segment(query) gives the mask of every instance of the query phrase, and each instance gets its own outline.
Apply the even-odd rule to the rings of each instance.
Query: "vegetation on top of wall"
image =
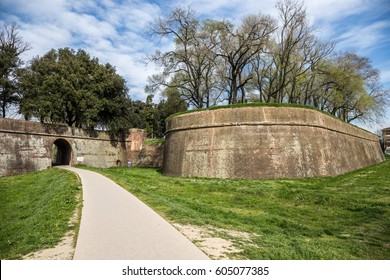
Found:
[[[148,77],[148,92],[158,92],[164,88],[176,89],[180,95],[191,107],[200,108],[211,107],[222,102],[233,104],[249,102],[271,102],[312,105],[340,118],[349,123],[357,119],[374,122],[382,118],[390,97],[390,91],[380,83],[380,72],[374,68],[369,59],[347,50],[341,53],[334,52],[336,42],[320,39],[312,27],[303,1],[279,0],[274,4],[278,17],[262,14],[244,16],[241,21],[225,19],[200,18],[191,7],[174,9],[164,17],[158,17],[151,27],[152,34],[175,43],[175,49],[164,52],[157,51],[148,58],[161,68],[161,72]]]
[[[166,121],[168,121],[176,117],[181,115],[210,110],[227,109],[239,108],[248,107],[281,107],[302,108],[316,111],[338,120],[344,123],[352,126],[362,130],[369,133],[372,133],[362,128],[347,122],[327,112],[321,110],[315,107],[306,105],[299,104],[281,103],[268,103],[256,102],[252,102],[250,103],[241,103],[228,105],[224,105],[209,107],[210,108],[197,109],[186,111],[179,112],[172,115],[167,118]]]
[[[318,111],[331,116],[334,117],[334,116],[327,113],[316,108],[312,106],[298,104],[280,103],[271,103],[255,102],[252,102],[248,103],[242,103],[226,105],[219,105],[211,107],[199,109],[195,109],[186,111],[179,112],[171,115],[165,120],[168,121],[177,116],[197,112],[212,110],[225,109],[229,109],[247,107],[293,107],[310,109]]]
[[[147,145],[150,144],[162,144],[166,141],[165,140],[164,138],[148,138],[144,140],[143,144]]]

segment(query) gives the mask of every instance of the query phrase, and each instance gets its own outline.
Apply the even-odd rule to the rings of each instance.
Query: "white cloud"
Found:
[[[98,20],[97,18],[92,15],[84,14],[77,14],[72,12],[67,12],[60,18],[58,20],[55,24],[61,26],[66,29],[70,30],[79,36],[98,37],[102,37],[109,36],[116,33],[115,29],[110,23],[103,21]]]
[[[28,59],[33,56],[42,55],[48,51],[53,48],[60,48],[68,45],[72,38],[71,33],[67,30],[54,25],[43,25],[39,24],[35,25],[26,23],[22,23],[21,26],[20,34],[24,41],[29,43],[33,49],[24,54],[24,59]]]
[[[364,0],[342,0],[344,1],[336,0],[329,0],[325,1],[321,0],[309,0],[311,1],[306,1],[306,5],[308,13],[317,20],[334,21],[338,20],[345,17],[358,14],[366,11],[372,8],[371,4],[377,0],[370,1]]]
[[[352,48],[359,50],[357,51],[363,52],[379,45],[384,42],[388,42],[389,40],[388,34],[385,33],[385,29],[390,28],[390,21],[379,21],[365,26],[359,25],[354,27],[350,29],[346,32],[340,35],[337,39],[340,48],[345,48],[343,49]]]
[[[212,1],[208,0],[199,0],[197,1],[187,0],[185,1],[177,1],[171,4],[171,9],[178,6],[185,8],[189,6],[195,11],[197,16],[208,18],[219,19],[217,20],[227,19],[233,21],[238,21],[244,16],[248,14],[259,14],[257,13],[276,15],[274,8],[276,1],[274,0],[248,0],[244,1],[240,0],[216,0]]]
[[[208,0],[200,0],[196,1],[190,0],[181,1],[177,0],[171,4],[171,8],[178,6],[186,7],[191,6],[196,11],[198,15],[205,16],[209,16],[221,18],[238,19],[247,14],[258,13],[269,14],[277,18],[277,12],[275,8],[276,0],[249,0],[245,1],[239,0],[216,0],[212,1]],[[372,10],[376,6],[380,6],[376,3],[383,2],[383,0],[326,0],[305,0],[304,4],[310,17],[312,20],[333,21],[353,15]]]
[[[139,57],[135,55],[131,56],[126,52],[121,53],[116,51],[109,52],[97,51],[93,51],[91,54],[94,56],[98,57],[100,61],[107,61],[112,65],[116,67],[118,74],[126,78],[130,87],[129,95],[134,99],[138,99],[145,100],[145,95],[144,90],[145,84],[148,76],[156,72],[153,65],[146,65],[143,60]],[[139,54],[140,57],[143,54]]]
[[[380,72],[381,76],[381,81],[382,83],[386,83],[390,84],[390,70],[384,70],[386,71],[382,71]]]
[[[25,54],[24,59],[28,60],[37,55],[41,56],[51,49],[56,49],[66,47],[71,47],[75,49],[82,48],[93,56],[98,57],[101,63],[109,63],[117,68],[117,72],[125,78],[130,86],[130,94],[140,99],[145,99],[144,92],[144,87],[148,76],[156,72],[153,65],[145,66],[144,57],[154,51],[155,47],[144,35],[146,25],[152,21],[160,11],[157,5],[145,2],[127,0],[118,2],[109,0],[97,1],[33,0],[28,1],[18,0],[2,0],[0,16],[5,14],[8,20],[3,22],[8,24],[15,21],[21,26],[20,33],[24,41],[29,42],[33,49]]]
[[[20,15],[21,15],[23,19],[32,22],[48,22],[52,20],[55,20],[60,13],[65,10],[67,5],[65,0],[32,0],[28,1],[20,0],[2,0],[0,6],[0,7],[3,12],[7,12],[11,11]]]
[[[148,76],[156,72],[154,65],[145,65],[145,56],[154,53],[156,49],[168,50],[174,47],[173,42],[164,40],[157,42],[146,36],[146,26],[152,22],[161,14],[166,14],[175,7],[179,6],[186,7],[190,4],[198,15],[207,18],[239,20],[246,14],[260,13],[278,16],[275,7],[276,0],[201,0],[197,1],[189,0],[160,1],[114,0],[28,0],[0,0],[0,22],[9,23],[16,20],[21,26],[20,33],[25,41],[30,43],[34,49],[25,54],[27,59],[37,55],[42,55],[53,48],[71,47],[76,49],[82,48],[92,55],[98,57],[102,63],[108,62],[117,68],[118,73],[126,79],[131,87],[130,92],[133,97],[145,99],[144,87]],[[323,38],[337,38],[344,47],[360,47],[368,52],[381,40],[383,41],[388,34],[384,35],[383,30],[389,27],[388,22],[380,22],[372,23],[366,26],[354,26],[350,23],[342,25],[344,32],[339,28],[341,20],[349,16],[376,11],[381,8],[378,3],[384,0],[326,0],[306,0],[306,7],[312,22],[317,23],[321,26],[319,36]],[[385,67],[382,71],[382,79],[389,82],[389,68]]]

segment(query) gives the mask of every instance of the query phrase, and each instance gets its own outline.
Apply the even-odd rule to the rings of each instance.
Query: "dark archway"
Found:
[[[72,149],[71,146],[66,140],[62,139],[58,139],[54,141],[52,149],[52,166],[63,165],[69,165],[71,160]]]

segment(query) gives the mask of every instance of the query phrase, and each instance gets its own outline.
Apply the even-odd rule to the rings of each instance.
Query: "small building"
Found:
[[[385,127],[382,131],[382,136],[384,148],[386,154],[390,154],[390,127],[386,128]]]

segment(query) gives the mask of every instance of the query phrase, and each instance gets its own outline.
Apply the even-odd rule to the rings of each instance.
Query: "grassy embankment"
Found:
[[[170,221],[185,225],[213,226],[218,228],[246,232],[251,236],[250,240],[244,240],[238,237],[232,239],[235,245],[244,251],[230,256],[235,259],[245,258],[254,259],[390,259],[390,163],[389,158],[385,163],[333,178],[296,179],[292,180],[229,180],[165,177],[155,169],[127,168],[95,169],[113,179],[144,201]],[[80,183],[72,173],[56,169],[34,173],[0,178],[0,218],[1,222],[0,235],[0,259],[15,259],[34,251],[55,246],[69,228],[68,222],[77,205],[76,196],[80,194]]]
[[[78,198],[81,193],[81,184],[76,176],[72,173],[68,171],[57,169],[51,169],[43,171],[16,176],[0,177],[0,219],[1,223],[0,232],[0,259],[18,259],[27,254],[41,249],[54,247],[61,239],[67,231],[72,229],[68,223],[74,212],[78,204]]]
[[[231,259],[390,259],[390,159],[384,163],[336,177],[282,180],[232,180],[164,177],[157,169],[128,168],[92,169],[109,177],[142,200],[171,222],[186,225],[210,226],[230,230],[235,230],[250,233],[250,240],[237,237],[229,237],[242,252],[231,255]]]

